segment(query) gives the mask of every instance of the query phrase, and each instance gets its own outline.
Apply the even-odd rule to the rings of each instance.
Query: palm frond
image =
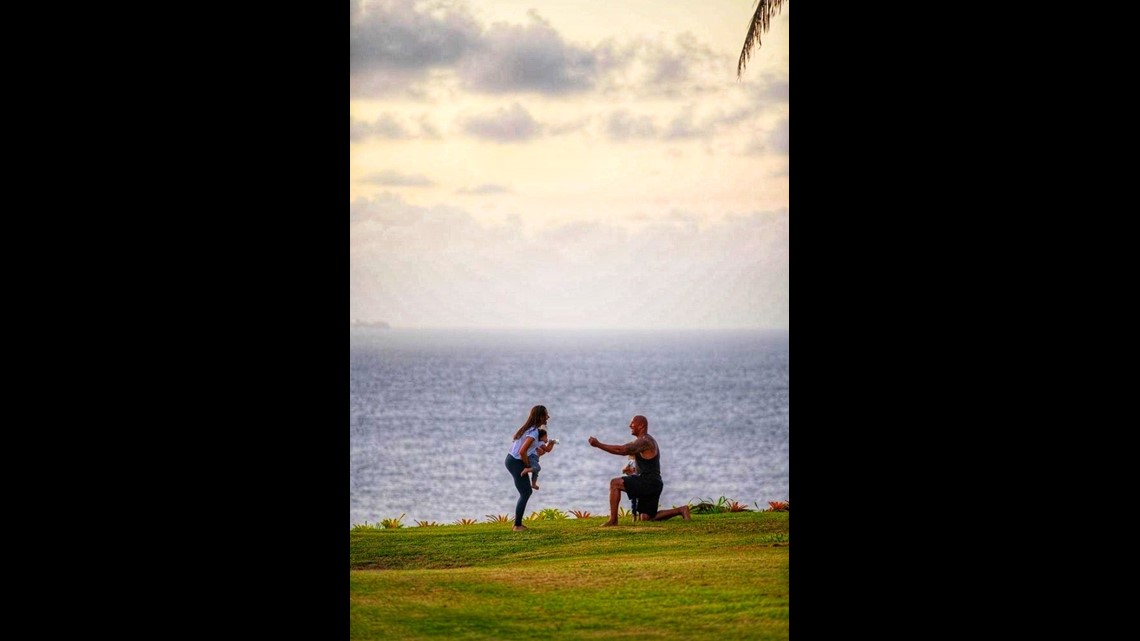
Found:
[[[761,35],[769,30],[771,19],[781,11],[783,3],[788,0],[758,0],[756,8],[747,33],[738,63],[738,78],[740,78],[754,47],[758,49],[761,45]]]

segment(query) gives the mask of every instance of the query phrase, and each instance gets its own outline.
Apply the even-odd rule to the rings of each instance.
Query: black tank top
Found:
[[[660,477],[660,460],[661,454],[659,446],[655,447],[657,452],[656,456],[651,459],[642,458],[640,451],[635,456],[637,465],[638,475],[643,476],[655,476]]]

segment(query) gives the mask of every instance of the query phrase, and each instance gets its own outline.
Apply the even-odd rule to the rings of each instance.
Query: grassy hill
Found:
[[[529,531],[512,532],[510,522],[390,529],[356,528],[350,534],[350,630],[352,639],[652,639],[759,640],[788,638],[788,594],[789,512],[694,513],[691,521],[633,522],[625,516],[617,527],[600,528],[603,518],[528,521]]]

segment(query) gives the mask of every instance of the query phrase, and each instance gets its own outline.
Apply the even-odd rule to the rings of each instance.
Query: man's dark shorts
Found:
[[[663,488],[663,482],[661,476],[623,476],[623,484],[628,497],[638,499],[638,512],[647,515],[652,519],[656,516],[659,508],[659,498]]]

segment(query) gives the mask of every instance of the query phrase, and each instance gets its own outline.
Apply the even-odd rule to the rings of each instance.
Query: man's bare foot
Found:
[[[601,527],[617,526],[617,522],[612,520],[604,523],[603,523]]]
[[[539,490],[540,489],[538,485],[532,483],[531,485],[532,489],[537,490]]]
[[[683,520],[691,520],[691,511],[689,505],[685,505],[681,507]]]
[[[513,526],[513,531],[523,531],[529,529],[527,526],[517,525],[519,526]]]
[[[520,473],[520,477],[525,476],[531,472],[531,468],[527,467]]]

